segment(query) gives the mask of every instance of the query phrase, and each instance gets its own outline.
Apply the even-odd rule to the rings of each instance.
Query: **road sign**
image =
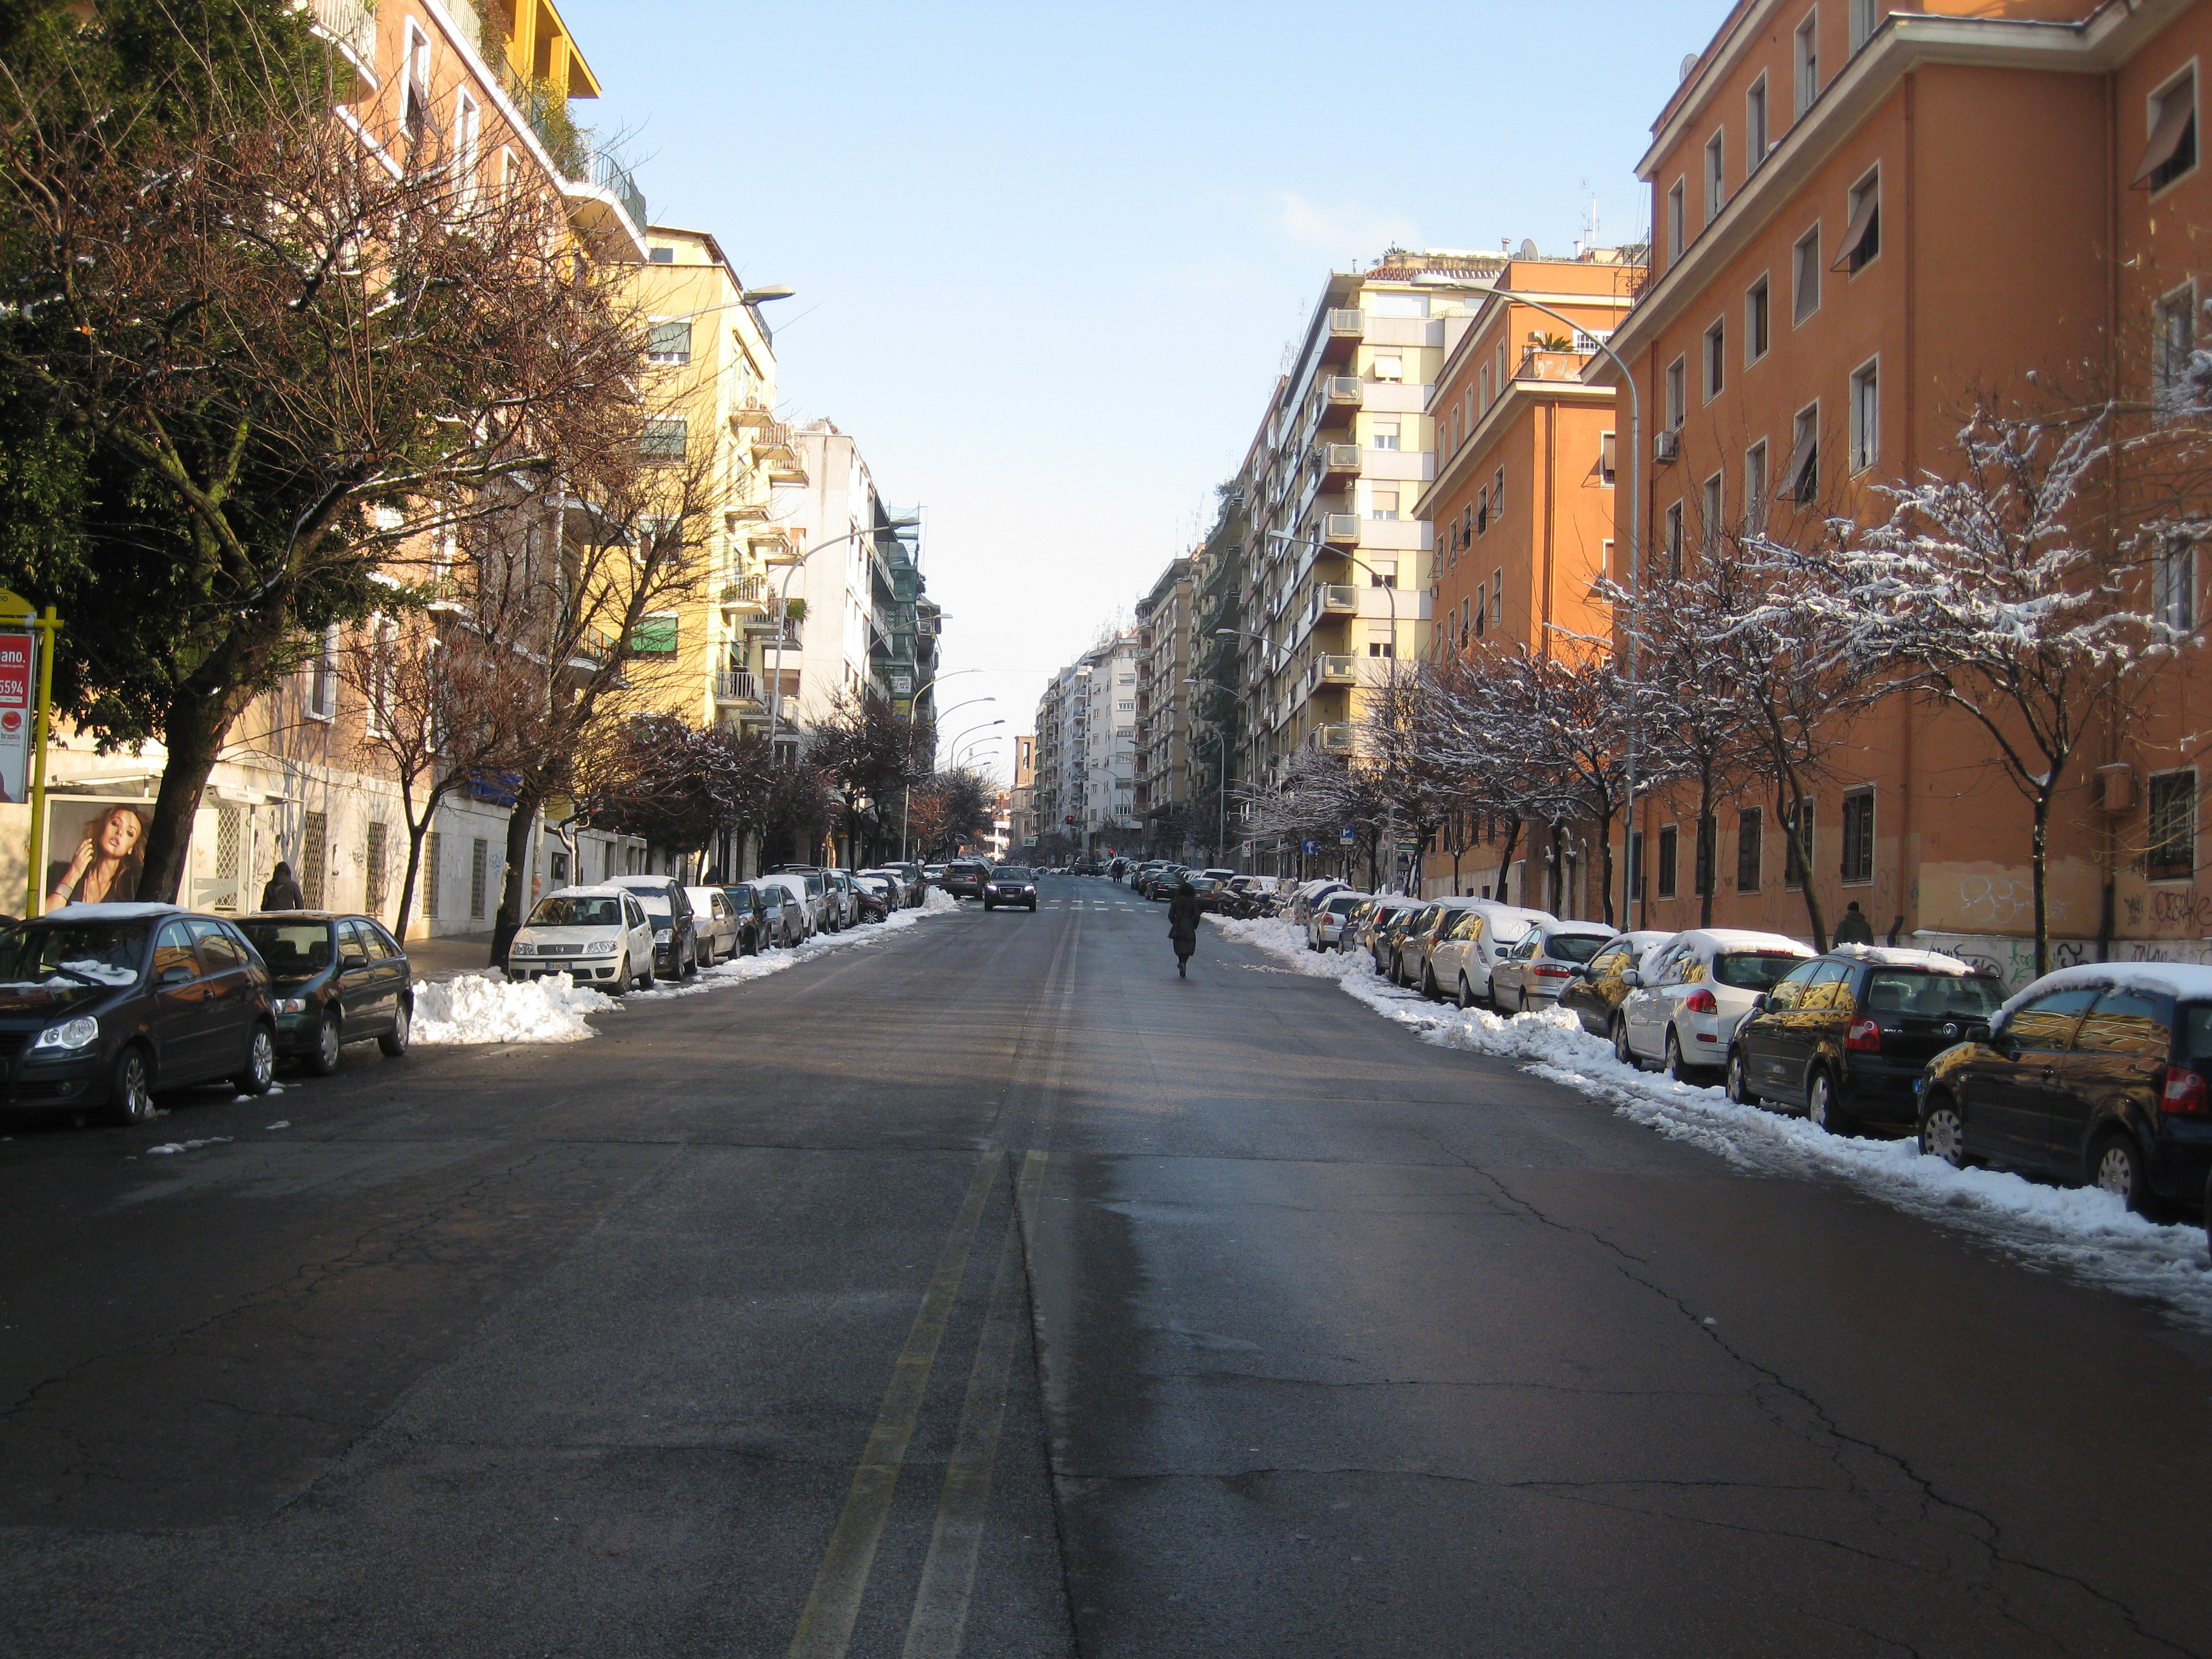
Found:
[[[1304,854],[1310,855],[1317,854],[1319,850],[1319,845],[1317,842],[1310,839],[1302,842],[1302,850]]]
[[[1352,826],[1346,825],[1340,828],[1340,843],[1348,846],[1356,842],[1356,832]]]

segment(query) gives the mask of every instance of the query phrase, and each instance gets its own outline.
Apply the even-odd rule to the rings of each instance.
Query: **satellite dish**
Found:
[[[1678,73],[1678,81],[1686,82],[1694,70],[1699,60],[1698,54],[1692,53],[1686,55],[1682,58]]]
[[[1519,247],[1518,257],[1523,260],[1536,260],[1540,257],[1538,247],[1533,240],[1524,239]]]

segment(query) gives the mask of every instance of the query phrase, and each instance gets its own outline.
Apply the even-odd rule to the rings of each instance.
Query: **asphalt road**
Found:
[[[1211,936],[1178,981],[1161,911],[1100,880],[1050,880],[1042,912],[949,917],[732,990],[641,1006],[569,1047],[349,1054],[343,1075],[254,1103],[189,1097],[149,1129],[13,1126],[0,1149],[0,1651],[11,1656],[1018,1656],[2159,1655],[2211,1653],[2212,1348],[2144,1306],[2021,1268],[1835,1185],[1752,1176],[1491,1060],[1425,1045],[1338,992]],[[230,1140],[158,1158],[151,1145],[217,1135]]]

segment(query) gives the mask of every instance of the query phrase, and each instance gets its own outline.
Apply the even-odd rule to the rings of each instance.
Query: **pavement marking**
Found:
[[[957,1659],[973,1589],[1005,1412],[1009,1372],[1027,1312],[1022,1269],[1026,1218],[1033,1215],[1048,1153],[1032,1149],[1025,1156],[1006,1222],[986,1321],[979,1341],[901,1659]]]
[[[787,1659],[843,1659],[896,1491],[899,1470],[913,1431],[981,1217],[1005,1155],[995,1144],[983,1151],[900,1355],[790,1647]]]

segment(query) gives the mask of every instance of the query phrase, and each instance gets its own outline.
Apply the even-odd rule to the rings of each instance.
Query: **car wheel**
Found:
[[[325,1077],[335,1074],[339,1070],[341,1060],[341,1041],[338,1018],[334,1013],[325,1013],[318,1029],[316,1044],[307,1060],[308,1068],[313,1075]]]
[[[2151,1206],[2151,1194],[2142,1155],[2133,1140],[2122,1132],[2109,1132],[2093,1151],[2089,1164],[2090,1182],[2100,1189],[2122,1197],[2129,1210],[2144,1213]]]
[[[1423,970],[1422,994],[1425,999],[1432,1001],[1443,1000],[1441,988],[1435,979],[1432,964],[1425,964]]]
[[[243,1069],[231,1079],[239,1093],[257,1096],[267,1094],[274,1080],[275,1063],[275,1047],[272,1031],[267,1024],[257,1022],[252,1030]]]
[[[625,952],[618,963],[617,974],[610,987],[611,994],[617,996],[625,995],[635,987],[630,967],[630,959]]]
[[[696,945],[696,941],[685,949],[681,964],[677,972],[676,976],[679,983],[696,977],[700,970]]]
[[[1832,1134],[1848,1136],[1856,1133],[1856,1123],[1839,1102],[1832,1077],[1826,1070],[1816,1070],[1808,1081],[1807,1094],[1807,1116],[1809,1121]]]
[[[1033,901],[1026,907],[1031,915],[1036,913],[1037,909],[1037,903]]]
[[[1469,1010],[1474,1006],[1474,1000],[1465,974],[1461,974],[1457,979],[1456,1000],[1457,1006],[1463,1011]]]
[[[411,1035],[411,1003],[403,999],[398,1004],[392,1030],[377,1039],[380,1049],[388,1058],[402,1058],[407,1053]]]
[[[1631,1046],[1625,1017],[1617,1015],[1613,1019],[1612,1030],[1612,1042],[1614,1056],[1619,1062],[1635,1069],[1642,1069],[1641,1062]]]
[[[1664,1070],[1675,1081],[1687,1083],[1692,1080],[1692,1069],[1686,1060],[1681,1051],[1678,1034],[1670,1023],[1667,1033],[1665,1048]]]
[[[657,975],[649,957],[638,979],[638,989],[644,991],[651,991],[656,988]]]
[[[1759,1106],[1761,1103],[1760,1098],[1750,1087],[1743,1054],[1740,1048],[1731,1048],[1727,1062],[1725,1091],[1729,1098],[1736,1104],[1746,1106]]]
[[[111,1073],[110,1095],[112,1110],[121,1122],[138,1125],[153,1121],[156,1110],[150,1087],[150,1073],[146,1049],[135,1042],[126,1045],[118,1056]]]
[[[1963,1118],[1958,1107],[1946,1096],[1938,1096],[1930,1101],[1921,1122],[1918,1137],[1919,1149],[1923,1154],[1938,1158],[1955,1169],[1964,1169],[1968,1164],[1964,1133]]]

